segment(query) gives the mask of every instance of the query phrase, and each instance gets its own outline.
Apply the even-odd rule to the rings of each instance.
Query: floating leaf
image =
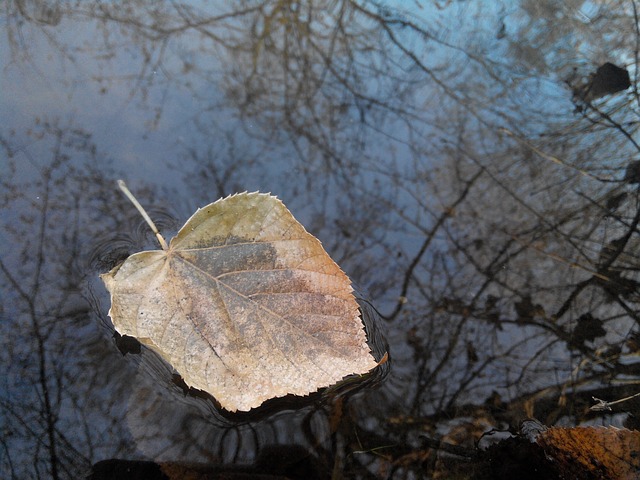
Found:
[[[377,365],[369,349],[349,279],[331,259],[316,238],[309,234],[277,197],[259,193],[242,193],[225,198],[198,210],[167,245],[149,220],[164,249],[133,254],[121,265],[101,276],[111,296],[110,316],[119,334],[132,336],[158,353],[171,364],[189,386],[208,392],[226,409],[247,411],[262,404],[265,400],[290,394],[305,395],[338,382],[347,375],[366,373]]]
[[[574,88],[574,93],[577,97],[586,101],[590,101],[628,89],[631,85],[629,71],[625,68],[619,67],[609,62],[607,62],[597,68],[596,72],[590,75],[586,83],[578,87]]]
[[[569,347],[577,349],[581,348],[585,342],[589,342],[593,341],[597,338],[606,335],[606,330],[604,329],[602,320],[595,317],[590,313],[587,313],[582,315],[578,318],[576,327],[573,331],[571,338],[569,342]]]
[[[612,427],[578,427],[574,428],[550,428],[541,433],[537,438],[537,443],[553,461],[563,478],[626,479],[630,480],[640,478],[640,432]]]
[[[488,448],[486,453],[480,453],[479,460],[485,462],[485,468],[477,468],[484,473],[473,478],[497,480],[518,478],[535,479],[626,480],[634,480],[640,478],[640,431],[610,427],[578,427],[570,428],[552,427],[548,428],[536,421],[529,420],[522,423],[520,435],[504,439]]]

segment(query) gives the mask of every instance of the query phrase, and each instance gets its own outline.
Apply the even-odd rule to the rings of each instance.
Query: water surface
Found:
[[[323,478],[424,478],[443,470],[424,438],[472,446],[485,430],[512,428],[532,416],[547,425],[632,424],[638,401],[618,404],[612,412],[590,412],[591,396],[613,400],[637,393],[639,339],[638,250],[638,152],[637,29],[633,2],[519,2],[317,2],[135,2],[125,6],[98,2],[7,2],[2,9],[0,128],[0,317],[2,348],[0,476],[7,478],[79,478],[100,460],[113,459],[199,463],[219,468]],[[277,194],[352,279],[358,292],[376,352],[390,351],[391,370],[349,391],[328,392],[307,401],[289,399],[250,415],[229,418],[208,399],[186,395],[168,367],[149,352],[121,354],[108,316],[109,298],[97,276],[135,252],[156,247],[153,235],[114,184],[124,177],[166,236],[170,238],[197,208],[234,192],[257,190]],[[629,72],[630,87],[616,90],[614,77],[597,78],[598,68],[609,62]]]

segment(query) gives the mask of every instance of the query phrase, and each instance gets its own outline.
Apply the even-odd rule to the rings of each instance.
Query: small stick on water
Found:
[[[140,213],[148,224],[158,240],[163,250],[168,250],[168,246],[165,240],[162,236],[154,223],[147,213],[141,205],[130,191],[123,180],[119,179],[117,183],[119,187]]]
[[[637,397],[640,396],[640,392],[635,394],[618,400],[612,401],[607,401],[594,397],[592,397],[594,401],[598,402],[597,404],[590,407],[590,410],[595,411],[608,411],[612,410],[611,405],[622,403]]]

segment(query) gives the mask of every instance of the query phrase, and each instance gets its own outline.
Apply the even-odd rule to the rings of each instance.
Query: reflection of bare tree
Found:
[[[258,34],[253,53],[242,72],[263,69],[242,78],[256,84],[239,104],[244,113],[287,128],[295,139],[318,147],[334,174],[350,188],[359,189],[358,180],[368,171],[375,171],[384,186],[380,198],[371,187],[361,190],[360,204],[371,204],[372,198],[399,217],[400,231],[418,235],[417,249],[399,257],[399,276],[392,276],[379,290],[399,289],[400,296],[388,317],[402,323],[408,346],[413,350],[412,361],[416,382],[402,387],[411,399],[411,421],[435,411],[451,414],[459,400],[474,396],[479,404],[488,398],[500,377],[499,390],[512,396],[511,417],[500,419],[512,424],[537,410],[535,406],[560,389],[560,407],[543,415],[551,423],[568,414],[576,423],[593,414],[576,409],[585,397],[582,389],[599,388],[628,370],[617,361],[618,349],[637,321],[637,283],[632,252],[637,234],[638,211],[632,203],[612,214],[610,199],[633,202],[637,192],[628,182],[615,181],[610,172],[624,168],[627,155],[637,154],[633,136],[636,120],[617,107],[613,108],[628,124],[593,106],[585,111],[587,123],[560,116],[565,125],[549,124],[545,142],[509,144],[479,104],[488,99],[473,98],[475,81],[466,75],[446,84],[401,38],[395,27],[401,26],[431,39],[429,31],[392,13],[354,9],[380,25],[389,38],[366,34],[359,21],[360,33],[347,37],[338,14],[327,36],[336,47],[331,56],[320,54],[319,35],[309,40],[283,20],[278,35],[270,28],[268,38]],[[365,78],[367,72],[378,81],[380,72],[369,72],[366,67],[390,60],[379,49],[391,47],[400,51],[406,61],[414,63],[444,96],[465,105],[461,108],[482,120],[478,126],[468,119],[444,126],[458,132],[455,142],[437,151],[419,142],[412,144],[416,162],[402,176],[399,163],[376,156],[368,156],[348,142],[364,137],[379,147],[365,113],[349,116],[347,107],[335,118],[324,104],[337,105],[336,99],[322,94],[335,83],[350,106],[370,96],[365,82],[351,81],[337,70],[341,67]],[[406,118],[413,112],[379,102],[369,106],[388,122],[393,115]],[[527,114],[517,102],[496,113],[504,120],[516,121]],[[449,168],[441,174],[431,171],[422,158],[435,153]],[[497,66],[468,50],[470,59],[491,75],[498,74]],[[491,151],[492,162],[486,160],[479,137],[492,138],[501,149]],[[611,141],[594,144],[595,133],[605,126],[615,131]],[[383,238],[379,245],[387,252],[400,250],[397,237]],[[421,191],[427,185],[440,194],[439,202],[430,202]],[[410,130],[429,118],[414,114]],[[628,266],[611,268],[623,252]],[[574,137],[553,133],[558,128],[572,129]],[[309,79],[314,71],[299,65],[317,65],[321,74]],[[354,44],[370,47],[365,54],[354,53]],[[566,161],[545,152],[562,149]],[[543,381],[552,371],[557,386]],[[365,61],[371,51],[378,55],[377,62]],[[519,403],[516,399],[528,392],[528,404]],[[519,158],[528,158],[528,176]],[[361,129],[347,126],[347,120],[357,121]],[[592,160],[608,158],[607,164],[599,165]],[[397,194],[384,200],[395,185]],[[366,210],[370,218],[376,215],[373,208]]]
[[[103,442],[114,435],[126,438],[126,433],[103,412],[118,405],[104,391],[112,387],[110,375],[117,376],[110,363],[115,357],[100,331],[84,294],[89,238],[110,227],[109,217],[101,217],[113,208],[109,193],[104,188],[107,179],[97,169],[99,160],[89,135],[80,130],[60,127],[57,123],[42,123],[32,129],[28,147],[17,147],[24,142],[12,135],[2,137],[4,151],[1,206],[2,210],[3,244],[15,247],[4,251],[0,263],[0,281],[5,302],[12,307],[3,317],[2,328],[3,347],[1,355],[5,371],[0,399],[3,413],[3,445],[5,449],[1,468],[8,478],[48,477],[55,478],[76,478],[100,455],[121,451],[120,440]]]

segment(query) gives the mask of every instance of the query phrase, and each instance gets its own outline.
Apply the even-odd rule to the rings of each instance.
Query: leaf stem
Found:
[[[117,183],[119,187],[140,213],[148,224],[158,240],[163,250],[168,250],[168,246],[165,240],[157,228],[155,224],[141,205],[128,188],[123,180],[119,179]]]

